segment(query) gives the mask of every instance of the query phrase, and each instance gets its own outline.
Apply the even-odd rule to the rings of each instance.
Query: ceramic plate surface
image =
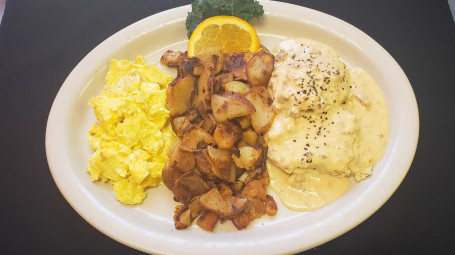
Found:
[[[215,233],[207,233],[195,225],[183,231],[175,230],[172,217],[175,204],[172,194],[165,186],[148,189],[148,196],[140,206],[126,206],[115,200],[112,184],[92,183],[85,169],[92,151],[87,140],[87,132],[96,121],[92,108],[87,104],[90,98],[99,94],[102,90],[109,61],[114,58],[134,60],[137,55],[145,55],[149,64],[157,63],[166,49],[185,50],[187,42],[185,26],[185,18],[191,6],[184,6],[153,15],[129,26],[110,37],[95,48],[77,65],[65,81],[55,99],[49,115],[46,133],[46,152],[51,173],[60,191],[75,210],[94,227],[121,243],[146,252],[184,254],[269,254],[297,252],[311,248],[335,238],[359,224],[376,211],[394,192],[405,176],[413,159],[417,144],[419,124],[416,100],[408,79],[394,59],[374,40],[348,23],[326,14],[299,6],[277,2],[263,1],[265,13],[264,17],[252,23],[258,33],[261,43],[271,49],[282,39],[290,37],[303,37],[322,42],[334,48],[348,65],[361,67],[371,75],[382,90],[390,112],[390,139],[383,158],[374,169],[372,175],[362,182],[352,185],[346,194],[332,204],[313,212],[294,212],[282,206],[279,199],[270,188],[269,192],[278,203],[278,214],[273,217],[265,216],[255,221],[245,230],[237,231],[230,221],[217,225]]]

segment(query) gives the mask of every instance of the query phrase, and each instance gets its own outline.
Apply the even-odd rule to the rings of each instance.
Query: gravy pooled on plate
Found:
[[[371,174],[372,169],[382,157],[387,143],[389,132],[388,110],[381,90],[364,70],[357,68],[349,69],[338,57],[337,53],[327,45],[306,39],[292,39],[281,42],[274,50],[275,60],[275,68],[269,83],[269,90],[274,100],[273,105],[277,111],[277,115],[266,137],[268,144],[268,170],[272,187],[286,206],[293,210],[306,211],[318,209],[334,201],[349,189],[349,177],[353,176],[356,181],[361,181]]]

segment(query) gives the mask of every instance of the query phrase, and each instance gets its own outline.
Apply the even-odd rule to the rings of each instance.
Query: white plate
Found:
[[[253,22],[262,43],[271,48],[284,37],[304,37],[323,42],[333,47],[349,65],[362,67],[374,78],[383,91],[390,113],[390,139],[383,160],[375,167],[371,176],[360,183],[353,185],[347,193],[334,203],[313,212],[294,212],[283,207],[276,196],[279,206],[278,214],[274,217],[264,217],[254,221],[247,230],[236,231],[230,221],[217,226],[216,233],[207,233],[195,226],[183,231],[175,231],[172,216],[175,203],[170,192],[163,186],[149,189],[144,203],[138,206],[126,206],[116,201],[111,184],[91,183],[89,175],[85,171],[91,151],[87,141],[87,131],[96,120],[93,111],[88,105],[89,98],[100,93],[104,84],[103,80],[109,60],[113,58],[123,58],[132,60],[139,54],[146,55],[149,63],[155,63],[166,49],[185,49],[187,40],[184,22],[190,6],[185,6],[163,12],[144,19],[118,32],[100,44],[75,67],[62,86],[53,104],[48,120],[46,134],[46,151],[51,172],[59,189],[74,209],[93,226],[114,239],[127,245],[145,252],[187,254],[238,254],[242,253],[269,254],[298,252],[324,243],[344,233],[359,224],[377,210],[394,192],[408,171],[414,155],[417,144],[419,123],[417,105],[410,83],[397,63],[378,43],[356,28],[341,20],[320,12],[298,6],[276,2],[263,1],[265,16],[258,22]]]

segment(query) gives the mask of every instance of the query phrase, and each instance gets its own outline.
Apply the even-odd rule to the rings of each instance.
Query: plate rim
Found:
[[[117,43],[115,41],[126,36],[138,36],[136,29],[142,27],[146,23],[157,21],[163,26],[169,23],[182,19],[181,15],[174,15],[190,11],[190,5],[186,5],[163,11],[140,20],[120,30],[99,44],[92,50],[78,63],[65,80],[59,90],[50,110],[46,128],[45,141],[46,154],[51,174],[58,188],[67,201],[76,211],[81,216],[90,224],[101,232],[115,240],[131,247],[145,252],[164,253],[182,251],[176,250],[174,246],[169,251],[164,245],[159,245],[155,248],[145,247],[139,243],[124,238],[122,234],[115,233],[112,227],[106,227],[107,221],[100,222],[94,219],[91,215],[97,208],[91,208],[88,212],[76,201],[70,190],[74,191],[75,187],[69,187],[65,186],[62,180],[62,173],[58,170],[63,163],[59,163],[55,153],[58,148],[55,148],[55,133],[61,134],[57,128],[66,125],[60,117],[61,111],[58,107],[64,99],[63,95],[67,93],[72,80],[75,80],[78,73],[91,66],[89,63],[90,56],[104,48],[114,44],[118,49],[129,42],[124,40]],[[271,244],[280,246],[279,250],[286,253],[293,252],[297,252],[308,249],[329,241],[341,235],[360,224],[380,208],[394,193],[405,177],[412,163],[416,151],[419,134],[419,120],[417,102],[410,83],[402,69],[392,56],[377,42],[359,29],[348,23],[340,19],[325,13],[302,6],[286,3],[274,1],[260,1],[266,11],[265,15],[273,14],[287,8],[292,9],[291,13],[295,13],[298,10],[314,15],[337,24],[334,28],[327,30],[336,31],[340,26],[349,32],[368,39],[372,44],[372,46],[398,67],[402,79],[408,87],[408,91],[411,108],[414,129],[414,137],[407,140],[411,148],[404,163],[405,169],[388,190],[387,194],[382,201],[372,206],[368,213],[364,213],[354,221],[347,223],[343,230],[332,231],[330,235],[313,242],[302,244],[291,238],[285,240],[278,244],[276,242]],[[262,245],[260,249],[255,251],[268,253],[266,245]],[[307,18],[300,18],[290,15],[289,18],[298,20],[307,21]],[[161,26],[155,26],[146,31],[148,33]],[[221,251],[228,254],[227,250],[232,251],[238,247],[233,248]],[[272,13],[266,10],[273,10]],[[208,250],[209,253],[214,250]]]

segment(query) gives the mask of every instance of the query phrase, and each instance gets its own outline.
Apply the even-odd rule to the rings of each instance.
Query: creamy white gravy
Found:
[[[389,128],[388,110],[381,91],[372,78],[361,68],[348,68],[338,57],[334,50],[321,43],[303,39],[284,41],[274,49],[275,61],[275,69],[269,84],[269,89],[274,100],[274,106],[277,110],[277,115],[266,137],[268,144],[268,169],[271,181],[271,186],[280,197],[283,203],[291,209],[300,211],[315,210],[334,201],[347,191],[349,186],[349,177],[353,176],[358,182],[371,174],[372,169],[382,157],[388,140]]]

